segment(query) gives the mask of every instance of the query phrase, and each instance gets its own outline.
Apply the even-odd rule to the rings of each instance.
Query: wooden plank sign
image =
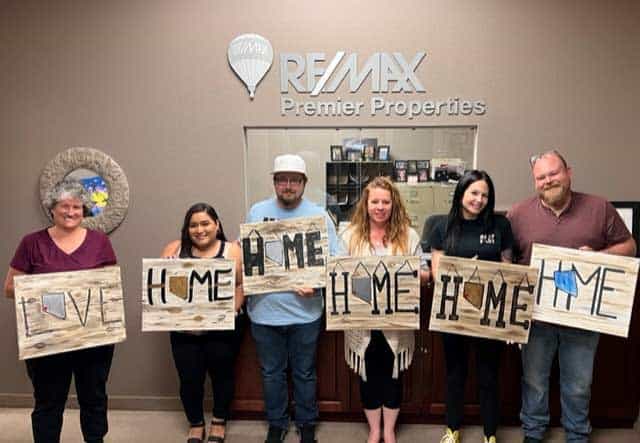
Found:
[[[142,259],[142,331],[181,331],[204,330],[227,330],[234,329],[235,321],[235,261],[224,259]]]
[[[328,236],[325,216],[295,218],[278,221],[240,224],[240,239],[243,255],[243,286],[246,295],[250,295],[292,290],[297,287],[321,288],[325,286],[325,266],[328,253]]]
[[[120,271],[119,267],[112,266],[91,270],[14,276],[15,288],[15,301],[19,358],[21,360],[120,342],[126,339],[123,297]]]
[[[454,257],[443,256],[440,260],[438,272],[435,278],[435,284],[429,329],[433,330],[520,343],[527,343],[532,315],[534,307],[533,301],[534,287],[538,272],[536,268],[499,262],[476,260]]]
[[[420,280],[419,276],[420,258],[415,256],[371,256],[367,257],[331,257],[328,261],[326,279],[326,330],[373,329],[404,330],[419,330],[420,316]]]
[[[534,319],[552,323],[624,337],[628,336],[640,260],[633,258],[596,252],[534,244],[532,250],[531,265],[540,269],[535,298]]]

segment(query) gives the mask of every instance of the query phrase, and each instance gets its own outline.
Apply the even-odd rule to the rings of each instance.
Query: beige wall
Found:
[[[140,258],[157,255],[166,241],[176,238],[185,207],[197,200],[211,201],[218,209],[228,232],[235,237],[244,213],[243,126],[478,125],[478,166],[491,172],[497,185],[499,206],[505,207],[530,193],[526,156],[552,144],[563,150],[575,168],[574,187],[618,200],[640,200],[638,189],[631,184],[640,160],[637,136],[637,108],[640,101],[638,50],[640,42],[640,2],[588,0],[463,0],[454,2],[444,0],[347,2],[343,1],[118,1],[80,0],[38,1],[3,1],[0,10],[0,198],[2,202],[0,268],[5,269],[21,236],[47,223],[39,208],[37,183],[40,171],[55,154],[71,146],[92,146],[112,155],[128,175],[132,202],[125,222],[111,237],[124,271],[129,339],[117,348],[110,384],[112,398],[143,398],[176,397],[177,386],[166,334],[139,333]],[[334,52],[343,49],[366,55],[378,51],[401,51],[408,57],[420,49],[429,53],[417,72],[428,90],[423,99],[457,96],[485,100],[489,110],[482,117],[423,117],[410,122],[403,117],[309,118],[279,116],[278,62],[258,88],[254,102],[226,64],[227,45],[235,35],[254,31],[269,38],[276,52]],[[0,390],[4,402],[32,392],[22,363],[17,361],[13,305],[6,301],[0,308],[3,327]],[[366,99],[366,87],[353,98]]]

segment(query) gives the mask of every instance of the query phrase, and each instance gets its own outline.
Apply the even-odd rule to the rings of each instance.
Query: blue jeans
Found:
[[[529,341],[522,349],[523,376],[522,381],[522,408],[520,416],[525,436],[542,439],[549,423],[549,407],[548,400],[550,371],[557,350],[560,370],[561,421],[565,430],[567,442],[588,442],[591,429],[589,418],[589,408],[594,359],[599,339],[599,333],[540,322],[534,322],[530,334]]]
[[[322,317],[310,323],[279,326],[272,326],[253,323],[251,325],[262,373],[266,416],[270,426],[288,429],[289,423],[288,406],[289,402],[286,370],[290,364],[293,383],[293,395],[295,403],[295,422],[298,427],[316,422],[318,415],[318,408],[316,400],[316,352]]]

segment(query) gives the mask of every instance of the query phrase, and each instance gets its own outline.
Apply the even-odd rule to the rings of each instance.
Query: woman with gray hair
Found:
[[[32,429],[35,442],[59,442],[65,405],[72,376],[74,377],[80,410],[81,428],[85,442],[102,442],[107,430],[107,403],[106,384],[114,350],[113,344],[29,359],[26,361],[27,371],[34,388],[35,405],[32,414]],[[10,264],[4,287],[6,297],[14,297],[14,276],[24,274],[35,274],[93,269],[116,264],[116,257],[108,237],[104,233],[81,227],[90,202],[88,194],[80,183],[70,180],[62,180],[48,194],[44,203],[52,218],[53,225],[25,236],[20,243]]]

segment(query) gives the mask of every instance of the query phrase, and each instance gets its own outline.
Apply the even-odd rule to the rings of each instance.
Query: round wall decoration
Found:
[[[51,215],[44,205],[45,198],[50,189],[65,178],[72,178],[79,181],[91,195],[92,206],[89,215],[84,218],[83,225],[88,228],[98,230],[108,234],[120,225],[126,216],[129,204],[129,187],[125,174],[121,168],[110,156],[99,150],[86,147],[75,147],[60,153],[46,165],[40,177],[40,198],[45,213],[51,221]]]

